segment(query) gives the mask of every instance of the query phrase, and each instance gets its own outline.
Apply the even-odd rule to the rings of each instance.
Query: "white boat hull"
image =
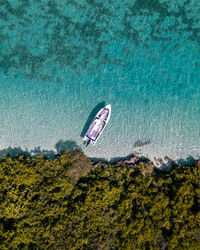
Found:
[[[111,104],[107,105],[98,112],[90,125],[90,126],[87,131],[83,139],[86,143],[86,145],[90,144],[94,145],[97,141],[100,136],[105,128],[110,118],[111,114]]]

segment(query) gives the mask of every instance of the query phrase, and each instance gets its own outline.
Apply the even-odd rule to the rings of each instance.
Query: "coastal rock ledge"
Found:
[[[92,163],[93,167],[97,167],[100,166],[104,168],[107,168],[108,166],[109,165],[121,167],[126,166],[128,166],[132,168],[137,168],[145,165],[145,167],[143,171],[142,172],[144,176],[148,174],[152,174],[154,173],[156,168],[155,167],[154,163],[148,159],[143,157],[138,157],[134,155],[132,155],[124,159],[118,160],[115,161],[111,163],[104,161],[96,161],[92,160]]]
[[[149,159],[144,157],[139,157],[135,155],[132,155],[125,158],[116,160],[113,162],[102,161],[92,160],[92,164],[94,168],[100,166],[107,169],[108,165],[116,166],[120,166],[122,167],[124,166],[128,166],[132,168],[138,168],[145,165],[144,171],[143,171],[145,176],[148,172],[152,174],[156,172],[154,171],[159,171],[164,172],[166,173],[171,171],[174,167],[181,166],[190,165],[188,166],[196,165],[200,165],[200,160],[195,160],[188,162],[188,160],[186,161],[183,160],[175,161],[166,156],[164,159],[158,158],[154,158],[154,162]]]

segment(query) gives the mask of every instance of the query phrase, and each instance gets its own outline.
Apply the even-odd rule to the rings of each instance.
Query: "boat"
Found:
[[[110,118],[111,114],[111,105],[109,104],[104,107],[105,108],[100,109],[91,123],[83,139],[85,142],[86,146],[88,146],[90,144],[94,145],[97,141],[101,134],[105,128]]]

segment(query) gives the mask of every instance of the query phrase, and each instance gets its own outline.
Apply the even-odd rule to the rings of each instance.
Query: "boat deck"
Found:
[[[96,118],[88,130],[86,136],[93,140],[96,140],[102,130],[105,125],[105,124],[104,120],[103,122],[98,118]]]
[[[86,134],[85,135],[84,139],[85,141],[94,145],[95,143],[107,124],[108,121],[110,116],[111,110],[110,105],[107,105],[99,111],[91,124]]]

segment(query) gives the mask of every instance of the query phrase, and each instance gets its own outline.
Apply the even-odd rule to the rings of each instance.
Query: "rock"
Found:
[[[171,161],[173,160],[171,159],[167,156],[165,156],[164,159],[164,161],[168,161],[166,162]]]
[[[142,146],[147,145],[151,143],[151,141],[149,140],[143,141],[139,140],[135,142],[134,147],[144,147]]]
[[[102,161],[103,162],[99,161],[101,162],[95,162],[97,161],[93,162],[92,161],[92,166],[96,168],[96,167],[101,166],[105,168],[109,165],[107,163]]]
[[[154,160],[156,164],[155,163],[155,167],[159,170],[164,172],[168,172],[171,171],[172,168],[175,164],[176,163],[167,156],[165,156],[164,159],[160,158],[158,158],[158,159],[154,157]]]
[[[131,156],[130,158],[123,160],[119,160],[113,163],[115,165],[123,165],[121,166],[127,165],[132,166],[139,162],[140,160],[140,158],[135,156]]]
[[[198,166],[199,168],[200,166],[200,160],[197,160],[194,165]]]
[[[134,156],[129,159],[123,161],[124,164],[130,164],[134,165],[136,163],[140,160],[138,157]]]
[[[164,165],[164,163],[162,159],[163,158],[158,158],[154,157],[154,160],[156,164],[156,167],[162,167],[160,166]]]
[[[139,157],[141,156],[141,153],[137,151],[134,151],[133,154],[134,156]]]

